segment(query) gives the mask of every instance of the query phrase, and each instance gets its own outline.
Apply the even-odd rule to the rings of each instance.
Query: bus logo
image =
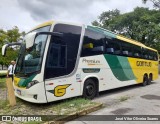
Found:
[[[136,64],[138,66],[144,66],[151,67],[152,65],[152,63],[151,62],[141,61],[137,61]]]
[[[100,60],[94,60],[96,59],[90,60],[84,58],[82,61],[82,63],[87,63],[89,65],[101,65],[101,64]]]
[[[72,84],[66,84],[64,85],[59,85],[54,88],[54,90],[49,90],[47,91],[53,94],[55,95],[53,96],[59,97],[64,96],[66,93],[66,89]]]
[[[67,84],[65,85],[60,85],[56,86],[54,90],[54,94],[56,97],[60,97],[65,95],[66,93],[66,89],[72,84]]]

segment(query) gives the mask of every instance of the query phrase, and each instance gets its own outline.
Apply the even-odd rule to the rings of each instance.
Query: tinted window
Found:
[[[143,48],[142,51],[144,60],[145,59],[153,60],[157,61],[158,60],[158,56],[157,52],[147,49]]]
[[[148,59],[157,61],[158,59],[158,57],[157,52],[156,52],[149,50],[149,58]]]
[[[149,53],[148,49],[142,48],[142,51],[143,59],[149,59]]]
[[[118,40],[116,39],[106,39],[105,42],[106,45],[104,46],[106,46],[105,53],[110,54],[120,55],[121,53],[120,45]]]
[[[66,62],[65,64],[66,60],[66,56],[67,54],[66,49],[66,45],[64,45],[60,43],[58,44],[57,42],[57,44],[53,42],[52,41],[51,46],[49,51],[49,55],[47,63],[47,67],[52,68],[65,68],[66,66]]]
[[[133,45],[127,42],[121,41],[121,50],[122,56],[126,56],[131,57],[133,56],[133,48],[132,50],[133,46]]]
[[[105,52],[103,52],[104,50],[104,41],[105,37],[104,35],[97,32],[92,31],[88,29],[86,29],[83,43],[81,55],[82,57],[86,56],[90,56],[102,54]]]
[[[138,58],[143,58],[142,53],[141,47],[139,46],[133,45],[133,57]]]
[[[49,48],[48,53],[46,65],[45,76],[46,79],[51,78],[67,75],[71,73],[74,70],[76,62],[78,51],[80,39],[81,31],[81,27],[77,26],[62,24],[56,24],[54,28],[54,32],[59,32],[63,34],[63,36],[61,37],[56,37],[52,36],[51,39]]]
[[[157,52],[153,52],[153,60],[157,61],[158,59],[158,53]]]

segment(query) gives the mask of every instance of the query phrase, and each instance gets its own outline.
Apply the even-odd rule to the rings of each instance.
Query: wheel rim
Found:
[[[89,97],[90,96],[94,93],[94,86],[90,84],[90,86],[89,84],[86,88],[86,93]]]

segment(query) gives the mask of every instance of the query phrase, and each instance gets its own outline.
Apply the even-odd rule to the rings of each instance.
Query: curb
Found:
[[[82,116],[86,115],[90,113],[98,110],[102,108],[103,104],[101,103],[97,105],[89,108],[87,109],[82,110],[74,113],[63,118],[59,120],[47,122],[43,124],[64,124],[65,122],[73,120]]]

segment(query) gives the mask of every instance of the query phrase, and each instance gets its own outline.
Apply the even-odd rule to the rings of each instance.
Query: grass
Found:
[[[6,78],[1,78],[0,76],[0,88],[5,88],[6,86],[6,82],[5,84]]]
[[[63,102],[53,107],[52,110],[54,110],[57,114],[58,115],[68,115],[68,114],[76,112],[82,110],[82,109],[90,107],[96,104],[97,103],[95,103],[90,100],[85,99],[81,98],[73,98],[75,99],[66,100]]]
[[[0,105],[0,109],[3,108],[5,108],[8,103],[8,101],[6,100],[1,100]]]
[[[91,102],[93,101],[89,100],[83,98],[77,97],[79,98],[72,98],[64,100],[54,102],[45,104],[35,104],[27,102],[18,98],[16,98],[16,106],[12,107],[10,106],[8,101],[0,99],[0,113],[2,114],[19,115],[24,115],[22,114],[29,115],[69,115],[73,113],[81,111],[81,110],[89,108],[99,104],[100,103]]]
[[[131,97],[127,96],[121,96],[119,100],[121,101],[119,102],[122,102],[127,100]]]
[[[50,116],[44,117],[43,116],[44,121],[48,120],[49,118],[55,120],[57,120],[62,119],[68,115],[70,115],[82,111],[80,110],[85,110],[88,108],[94,107],[95,106],[99,104],[99,103],[92,102],[91,100],[87,100],[82,98],[73,98],[61,101],[58,101],[54,103],[42,104],[43,105],[37,104],[35,104],[24,101],[18,98],[16,98],[17,103],[16,106],[11,107],[10,105],[9,107],[9,102],[5,100],[1,100],[0,105],[0,113],[6,115],[55,115],[54,117],[50,118]],[[36,122],[32,121],[30,122],[24,122],[24,124],[40,124],[44,122]]]
[[[0,113],[3,114],[16,114],[14,115],[23,114],[30,114],[32,113],[34,115],[67,115],[74,113],[87,108],[94,107],[92,106],[97,105],[99,104],[91,101],[92,100],[88,100],[81,98],[72,98],[67,100],[59,101],[54,103],[42,104],[35,104],[24,101],[18,98],[16,98],[16,102],[17,102],[16,106],[13,107],[9,106],[9,102],[5,100],[1,100],[0,105]]]

